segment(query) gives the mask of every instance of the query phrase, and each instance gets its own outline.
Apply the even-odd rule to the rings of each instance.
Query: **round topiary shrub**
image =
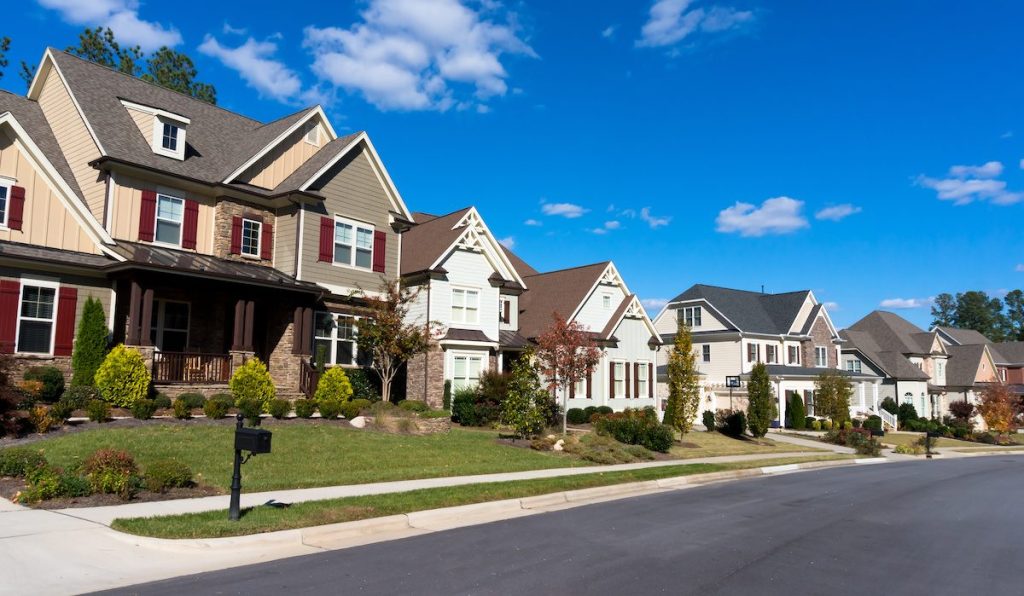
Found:
[[[223,418],[228,414],[229,410],[233,405],[233,400],[230,395],[222,394],[210,397],[203,406],[203,411],[205,416],[210,419],[219,419]]]
[[[336,366],[326,370],[320,378],[313,398],[319,402],[326,399],[330,399],[340,402],[345,402],[352,398],[353,392],[352,386],[344,369]]]
[[[299,399],[294,402],[294,409],[297,417],[306,419],[311,418],[316,410],[316,401],[309,399]]]
[[[189,420],[192,416],[192,408],[188,401],[179,397],[173,401],[173,414],[175,418],[182,420]]]
[[[265,364],[255,357],[247,359],[244,364],[236,369],[230,381],[230,388],[237,405],[241,408],[242,402],[251,402],[259,404],[261,411],[266,409],[267,404],[276,397],[276,389]]]
[[[206,398],[202,393],[194,392],[187,392],[179,395],[177,399],[184,402],[190,409],[202,409],[206,402]]]
[[[90,421],[101,423],[107,422],[110,418],[110,404],[102,400],[91,400],[86,407],[87,416]]]
[[[272,399],[268,405],[268,412],[274,419],[284,419],[291,410],[291,403],[285,399]]]
[[[145,361],[139,352],[119,344],[106,357],[95,374],[95,384],[103,399],[115,406],[129,408],[136,402],[147,397],[151,380],[151,376]]]
[[[236,403],[239,413],[241,413],[246,421],[252,426],[258,426],[261,421],[261,417],[264,407],[263,403],[255,399],[241,399]]]
[[[193,479],[192,469],[184,463],[171,459],[156,460],[145,469],[144,483],[147,489],[153,492],[163,493],[172,488],[181,488],[191,486]]]
[[[133,417],[140,420],[147,420],[152,418],[156,410],[156,405],[153,399],[142,399],[132,405],[131,412]]]
[[[154,397],[154,401],[158,409],[168,409],[172,407],[172,401],[171,397],[163,393],[159,393]]]
[[[584,410],[580,408],[571,408],[567,410],[566,415],[567,422],[571,424],[585,424],[587,421],[585,417]]]

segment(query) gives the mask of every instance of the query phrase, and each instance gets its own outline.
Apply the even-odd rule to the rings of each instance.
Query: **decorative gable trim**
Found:
[[[327,131],[330,140],[335,140],[337,136],[321,106],[317,105],[295,123],[279,135],[230,174],[224,180],[225,184],[230,183],[295,132],[307,125],[313,118],[318,117],[324,125]],[[301,190],[306,190],[304,186]]]
[[[486,257],[493,268],[505,279],[509,279],[519,284],[526,290],[526,284],[508,258],[506,254],[479,214],[475,207],[471,207],[450,229],[455,230],[464,228],[464,230],[456,239],[438,258],[429,269],[434,270],[440,267],[454,249],[464,250],[482,253]]]
[[[583,297],[567,321],[572,321],[580,312],[590,298],[597,290],[601,285],[610,285],[618,287],[622,290],[625,295],[630,295],[631,293],[618,272],[613,262],[609,261],[607,265],[590,289]]]
[[[630,294],[624,300],[625,308],[620,304],[618,311],[618,316],[610,320],[606,326],[601,338],[607,340],[611,338],[616,330],[624,319],[638,319],[643,321],[652,337],[660,344],[661,343],[659,333],[640,302],[638,297],[634,294]]]
[[[36,72],[30,85],[27,97],[34,101],[38,101],[47,74],[52,69],[57,73],[73,104],[79,116],[84,123],[92,139],[102,156],[108,156],[94,130],[85,115],[70,86],[54,60],[51,49],[47,47],[40,65]]]

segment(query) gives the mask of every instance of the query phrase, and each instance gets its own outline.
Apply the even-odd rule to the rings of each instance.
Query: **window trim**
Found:
[[[862,362],[858,359],[854,358],[847,361],[846,370],[849,372],[862,373]]]
[[[480,307],[482,290],[477,287],[458,285],[452,285],[450,296],[450,311],[449,315],[451,323],[455,325],[477,327],[481,326],[481,309]],[[475,310],[475,321],[463,320],[457,320],[455,315],[456,309],[454,297],[456,292],[463,292],[467,299],[471,291],[475,296],[475,307],[471,310]],[[469,314],[468,301],[464,300],[464,305],[462,309],[465,314]]]
[[[609,293],[602,293],[602,307],[609,310],[612,306],[612,295]]]
[[[677,315],[677,323],[680,319],[689,328],[702,327],[702,307],[698,305],[696,306],[686,306],[679,309],[680,315]]]
[[[153,133],[151,141],[151,147],[154,153],[179,160],[184,160],[185,147],[187,134],[186,127],[188,123],[161,113],[153,113]],[[163,147],[164,126],[170,126],[177,129],[176,142],[176,150],[171,150]]]
[[[15,335],[15,354],[30,356],[54,356],[55,340],[61,285],[59,281],[55,281],[32,278],[20,278],[20,283]],[[40,322],[42,319],[22,317],[22,306],[24,299],[24,295],[26,287],[54,288],[54,297],[51,324],[51,329],[48,352],[24,352],[19,350],[21,334],[21,322],[25,320]]]
[[[636,399],[650,399],[650,390],[648,386],[651,362],[645,360],[635,360],[637,374],[635,381],[637,389],[636,393],[633,397]],[[641,373],[641,368],[643,369]]]
[[[154,214],[153,233],[153,239],[152,244],[177,248],[181,248],[183,240],[184,224],[185,199],[163,192],[156,192],[156,206]],[[180,202],[181,206],[181,219],[177,223],[179,227],[178,239],[176,243],[170,243],[163,241],[157,239],[158,225],[161,220],[159,207],[161,198],[164,198]],[[169,222],[172,220],[163,220]]]
[[[6,191],[2,200],[4,206],[2,219],[0,217],[0,228],[4,229],[8,229],[9,218],[11,202],[11,189],[16,184],[14,180],[4,177],[0,177],[0,188],[2,188]]]
[[[167,303],[186,304],[188,312],[187,324],[185,330],[185,339],[184,352],[188,352],[191,339],[192,305],[191,301],[168,299],[155,299],[153,316],[151,324],[151,329],[156,331],[153,346],[155,350],[160,352],[165,351],[160,347],[163,343],[163,334],[167,330],[165,325],[166,313],[166,307]],[[172,332],[178,332],[183,331],[180,329],[171,329]]]
[[[765,364],[778,364],[778,352],[777,345],[773,344],[765,344]]]
[[[450,375],[446,375],[446,379],[450,378],[453,392],[464,387],[457,385],[457,379],[455,375],[455,364],[457,359],[464,358],[467,364],[466,372],[467,376],[465,378],[468,384],[470,377],[468,376],[470,360],[480,360],[477,379],[477,385],[481,375],[489,370],[488,367],[489,359],[483,354],[479,352],[469,351],[452,351],[450,363],[451,365]],[[464,388],[470,388],[471,386],[467,384]]]
[[[815,354],[815,368],[828,368],[828,348],[821,346],[814,346]],[[823,360],[819,360],[819,356],[823,356],[824,356]]]
[[[316,310],[314,314],[314,321],[312,333],[312,344],[311,348],[312,356],[315,360],[316,354],[316,341],[329,341],[330,347],[327,356],[327,366],[339,366],[345,368],[361,368],[358,341],[358,322],[365,317],[341,312],[334,312],[327,310]],[[338,341],[351,341],[353,345],[352,353],[353,357],[351,364],[337,363],[337,345]],[[316,324],[317,315],[327,314],[332,318],[333,327],[330,337],[317,335]],[[353,337],[349,339],[341,339],[337,333],[340,328],[338,321],[339,317],[351,318],[353,322]]]
[[[801,366],[802,362],[801,351],[799,346],[787,345],[786,347],[787,365],[792,365]]]
[[[707,363],[711,362],[711,344],[703,344],[702,349],[702,362]]]
[[[372,224],[335,215],[334,218],[334,235],[332,238],[332,260],[331,265],[341,267],[353,269],[360,271],[372,271],[373,267],[375,226]],[[337,229],[339,223],[352,226],[352,239],[350,259],[348,263],[338,261],[337,252],[338,243],[336,239]],[[356,260],[358,231],[360,228],[369,231],[371,240],[370,243],[370,251],[369,266],[363,267],[356,265]]]
[[[242,225],[241,242],[239,248],[239,253],[242,257],[256,259],[261,259],[263,222],[260,220],[243,216],[242,219]],[[245,252],[245,227],[247,222],[256,225],[256,237],[255,252],[252,254]]]
[[[628,365],[627,361],[623,360],[611,360],[609,364],[612,368],[614,378],[613,385],[610,389],[609,394],[612,399],[625,399],[627,390],[626,383],[626,368]],[[621,382],[623,391],[620,394],[617,390],[617,385]],[[619,365],[622,365],[622,373],[621,377],[617,374]]]

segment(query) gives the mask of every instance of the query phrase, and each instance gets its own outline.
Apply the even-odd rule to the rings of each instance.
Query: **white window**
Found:
[[[609,294],[603,294],[602,299],[602,303],[604,308],[606,309],[611,308],[611,295]]]
[[[318,353],[323,350],[325,363],[332,365],[365,365],[369,364],[368,357],[359,352],[357,342],[359,317],[327,312],[317,312],[315,316],[314,329],[313,351],[314,359],[318,358]]]
[[[639,398],[648,397],[648,377],[649,373],[648,370],[649,364],[641,362],[642,363],[637,363],[637,377],[636,381],[637,393],[634,397]]]
[[[334,263],[365,269],[372,269],[373,240],[374,232],[373,226],[336,218],[335,225],[335,238]]]
[[[184,125],[189,122],[179,121],[178,117],[171,118],[157,113],[153,118],[154,124],[153,131],[152,148],[155,153],[183,161],[185,155],[186,131]]]
[[[158,194],[156,216],[154,241],[171,245],[180,246],[181,242],[184,204],[184,200],[179,198],[166,195]]]
[[[22,353],[45,354],[51,354],[55,328],[57,284],[45,282],[23,280],[21,288],[20,305],[18,313],[17,352]]]
[[[710,344],[706,344],[702,346],[702,356],[703,362],[707,363],[711,362],[711,351]]]
[[[815,346],[815,367],[828,367],[828,358],[827,354],[828,350],[826,347],[821,347]]]
[[[260,253],[260,240],[261,236],[262,222],[246,218],[242,220],[241,254],[255,257],[259,257]]]
[[[800,355],[800,351],[798,346],[788,346],[788,364],[793,365],[800,365],[801,361]]]
[[[483,360],[481,356],[461,355],[453,355],[453,366],[452,389],[455,390],[466,388],[474,387],[478,384],[482,367]]]
[[[613,397],[620,398],[625,396],[626,385],[625,382],[625,368],[626,364],[623,362],[613,362],[614,378]]]
[[[770,344],[766,346],[765,362],[769,364],[773,364],[777,363],[777,346]]]
[[[452,322],[454,323],[475,325],[479,323],[479,291],[475,290],[460,288],[452,288]]]
[[[171,152],[177,152],[178,144],[179,127],[165,121],[162,125],[162,129],[161,144],[162,148]]]
[[[315,146],[319,146],[320,142],[319,131],[319,127],[315,125],[309,129],[305,136],[305,142]]]
[[[859,373],[862,372],[862,362],[858,359],[852,359],[847,361],[846,366],[847,371]]]
[[[688,327],[701,327],[702,307],[697,306],[695,307],[685,307],[677,311],[677,315],[678,321],[682,322]]]
[[[187,352],[189,329],[190,306],[187,302],[159,300],[154,303],[155,309],[150,334],[150,340],[158,350],[169,352]]]
[[[0,180],[0,226],[7,226],[8,220],[8,209],[10,193],[10,184],[3,180]]]
[[[505,324],[511,324],[512,312],[512,299],[503,297],[499,299],[499,322]]]
[[[944,374],[945,362],[941,361],[936,361],[936,379],[944,379]],[[984,364],[981,365],[984,366]]]
[[[573,394],[575,398],[584,398],[588,397],[586,391],[586,376],[577,381],[574,388]]]
[[[750,343],[747,346],[747,361],[752,363],[755,362],[760,362],[760,344]]]

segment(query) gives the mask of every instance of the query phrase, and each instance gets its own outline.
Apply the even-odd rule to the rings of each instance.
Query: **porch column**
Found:
[[[313,331],[313,310],[310,306],[303,309],[302,316],[302,349],[301,353],[305,355],[312,355]]]
[[[254,351],[253,342],[254,312],[254,301],[246,301],[245,310],[243,344],[243,350],[250,352]]]
[[[246,300],[238,300],[235,307],[233,331],[233,338],[231,348],[232,351],[238,351],[243,349],[244,333],[245,308]]]
[[[144,291],[142,297],[142,311],[140,325],[141,340],[140,345],[145,346],[151,346],[152,344],[150,333],[152,326],[152,321],[154,294],[153,288],[149,288]]]
[[[872,397],[873,409],[876,413],[879,409],[879,402],[878,398],[879,394],[879,382],[875,381],[872,385]]]
[[[787,405],[785,398],[785,392],[783,389],[783,382],[781,378],[777,382],[777,396],[779,417],[778,420],[778,428],[782,429],[785,428],[785,421]]]
[[[127,327],[126,345],[139,345],[140,340],[142,291],[140,286],[137,282],[133,280],[130,285],[129,312]]]

